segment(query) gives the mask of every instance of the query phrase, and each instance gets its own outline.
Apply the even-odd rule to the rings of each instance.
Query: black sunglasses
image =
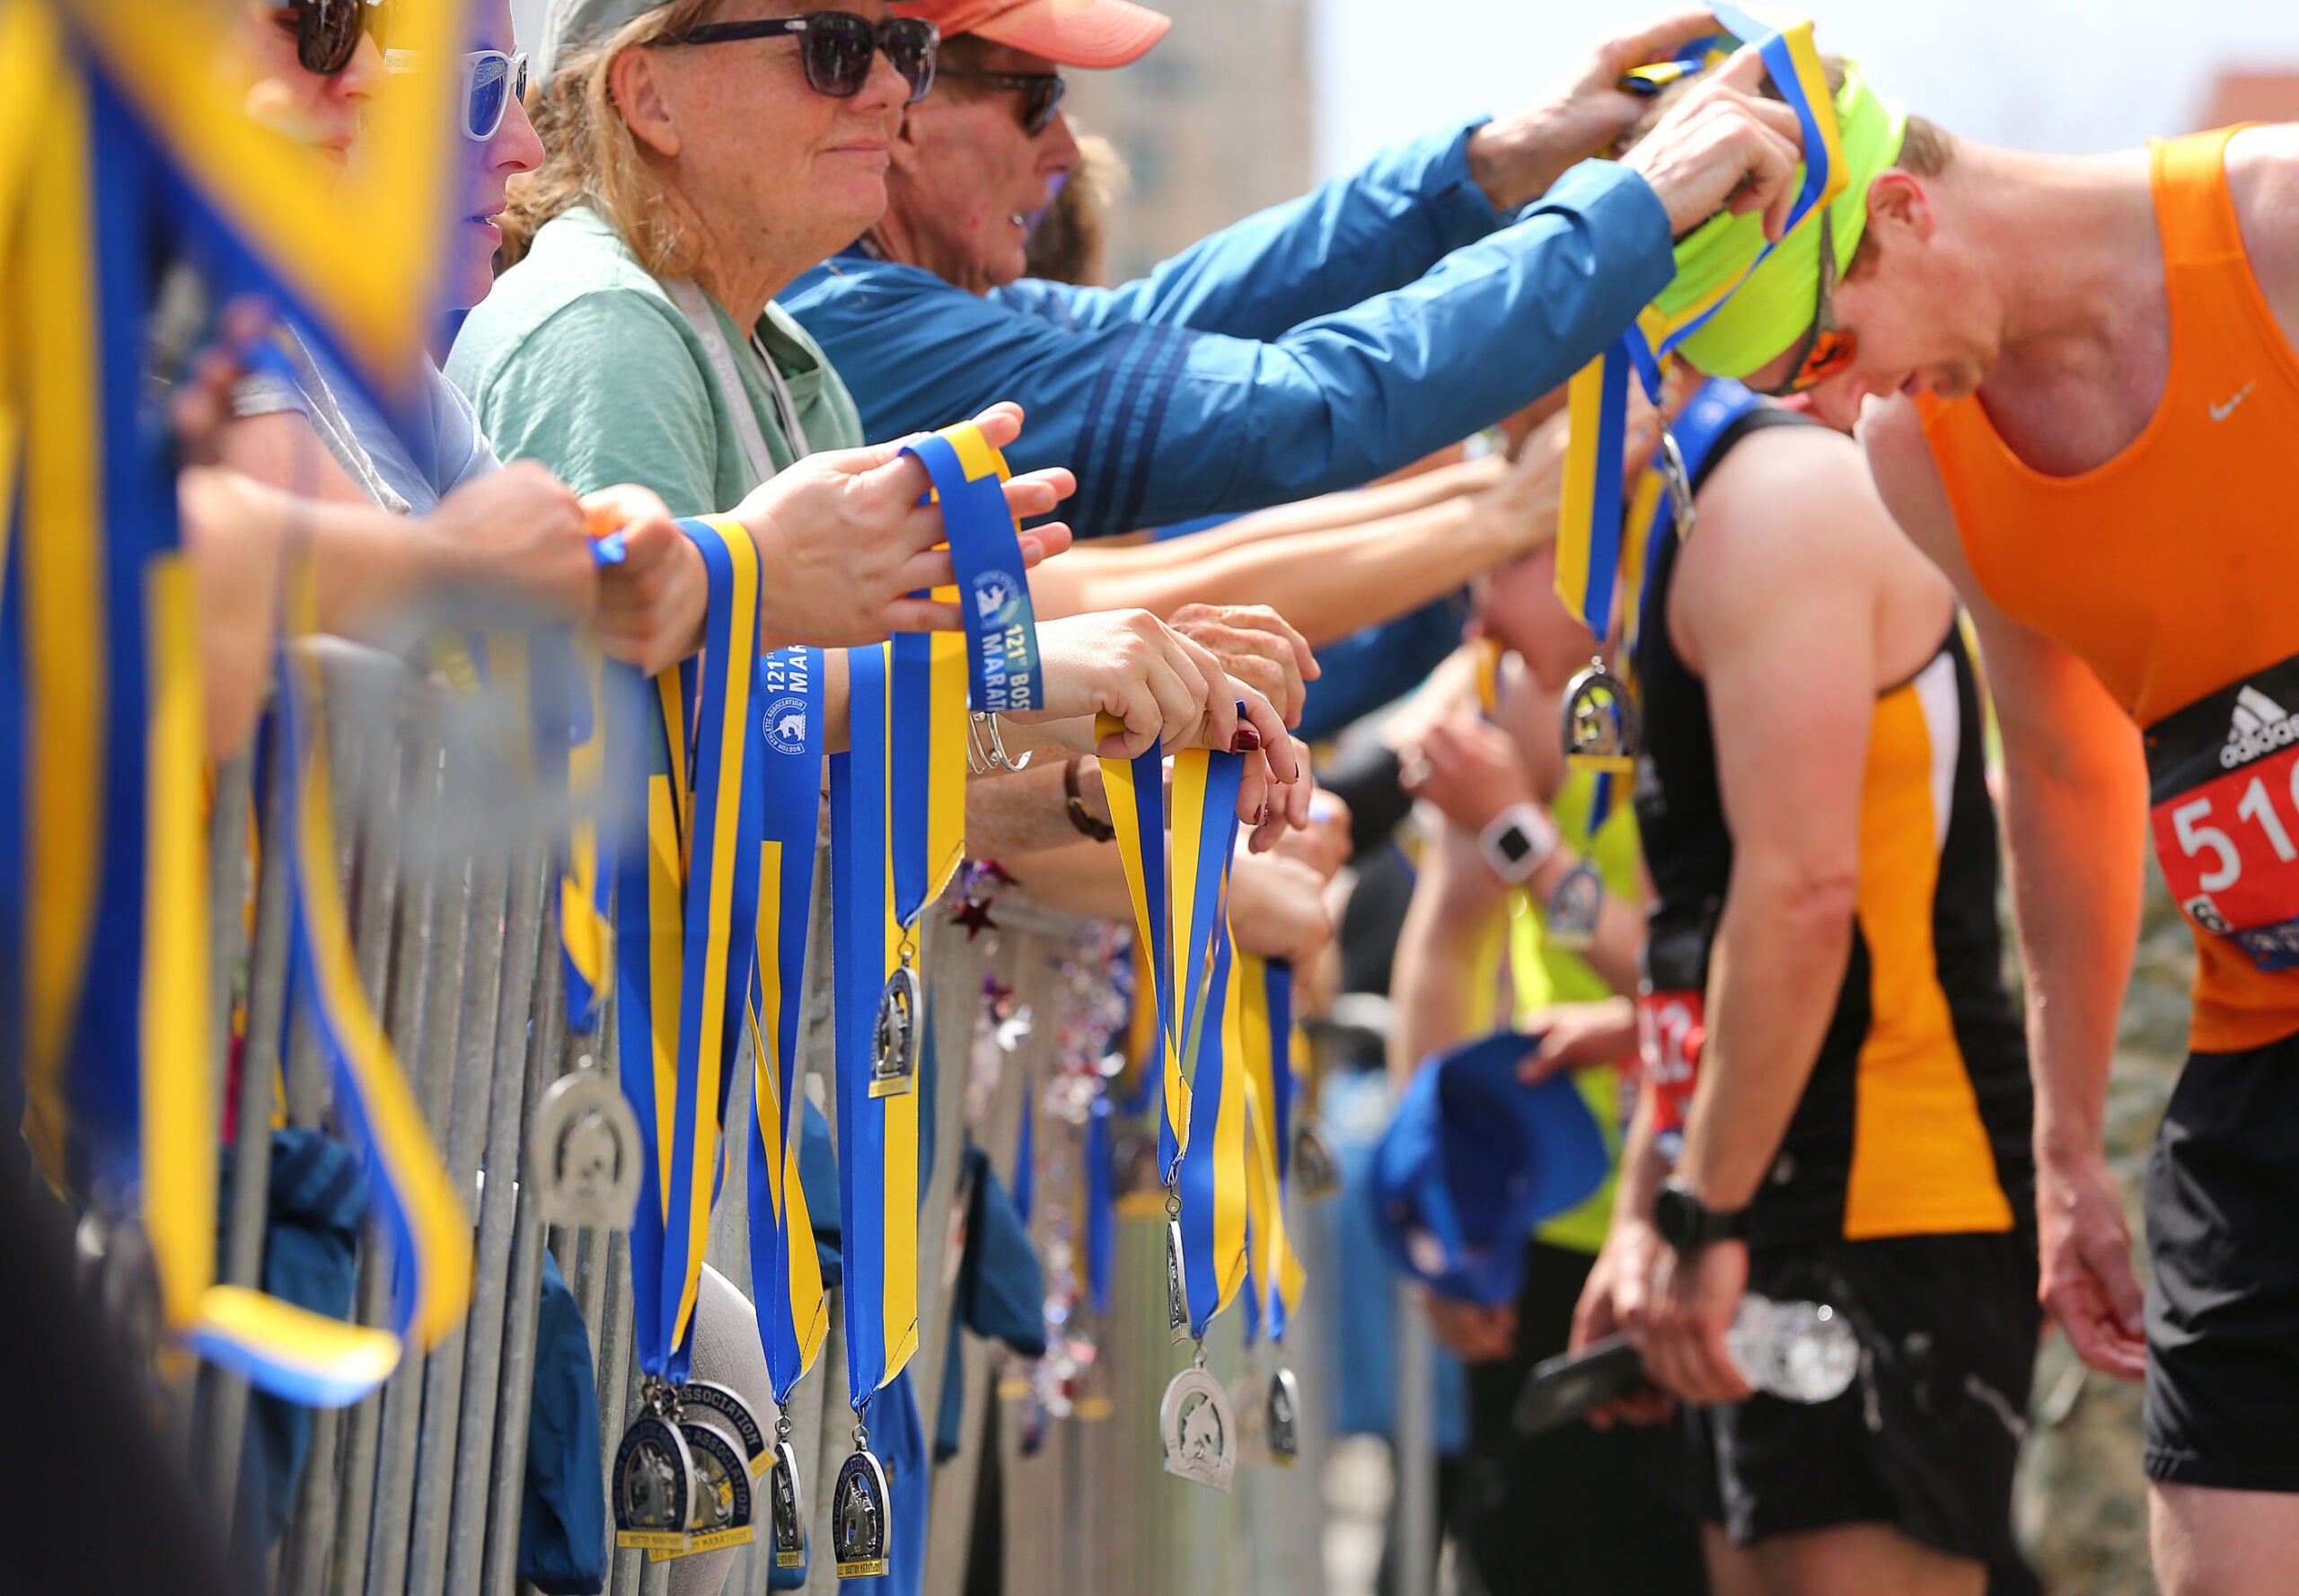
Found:
[[[1044,130],[1066,93],[1066,81],[1059,73],[1032,74],[1004,73],[947,67],[939,74],[943,78],[984,84],[998,89],[1022,91],[1026,95],[1021,107],[1021,125],[1027,135],[1034,137]]]
[[[298,62],[306,70],[319,75],[336,75],[350,64],[363,31],[376,35],[380,46],[387,31],[388,5],[374,0],[291,0],[273,9],[293,13]]]
[[[879,22],[850,12],[825,11],[788,17],[704,23],[661,40],[666,45],[699,45],[785,36],[798,37],[806,80],[813,91],[830,97],[849,98],[859,93],[868,79],[876,54],[881,50],[909,85],[909,102],[923,99],[935,80],[939,33],[934,23],[917,18],[897,18]]]

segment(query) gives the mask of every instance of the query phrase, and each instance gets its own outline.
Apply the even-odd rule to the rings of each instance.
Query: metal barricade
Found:
[[[357,969],[475,1224],[474,1291],[466,1321],[427,1356],[411,1353],[383,1388],[348,1408],[312,1415],[310,1453],[285,1530],[265,1556],[269,1588],[288,1596],[471,1596],[515,1591],[543,1252],[557,1259],[590,1335],[600,1407],[603,1478],[637,1394],[628,1239],[621,1232],[545,1228],[519,1177],[529,1119],[544,1088],[585,1054],[614,1070],[612,1002],[595,1037],[568,1034],[547,827],[473,824],[496,789],[450,692],[385,655],[329,642],[319,646],[336,777],[337,829]],[[1303,1414],[1299,1469],[1246,1471],[1235,1495],[1220,1497],[1164,1475],[1155,1429],[1159,1392],[1185,1355],[1161,1332],[1162,1240],[1154,1225],[1121,1223],[1113,1309],[1098,1328],[1112,1406],[1108,1418],[1057,1420],[1035,1454],[1024,1457],[1012,1417],[999,1425],[1007,1589],[1017,1596],[1079,1590],[1145,1593],[1180,1588],[1304,1593],[1320,1586],[1322,1404]],[[931,1165],[920,1208],[921,1326],[911,1375],[928,1435],[935,1430],[952,1321],[960,1151],[972,1139],[1009,1183],[1024,1096],[1042,1089],[1061,1021],[1064,960],[1081,923],[1001,899],[999,932],[975,941],[933,913],[920,948],[937,1059]],[[281,850],[263,849],[249,880],[251,807],[280,835],[287,774],[274,759],[253,794],[247,760],[218,772],[211,850],[217,1058],[243,1012],[237,1098],[216,1106],[232,1135],[220,1277],[252,1286],[262,1277],[275,1108],[295,1127],[329,1127],[330,1098],[312,1036],[290,1011],[288,874]],[[926,1590],[952,1596],[963,1584],[1000,1357],[970,1336],[960,1350],[963,1450],[932,1474]],[[828,1485],[851,1448],[838,1294],[832,1293],[828,1345],[790,1408],[810,1512],[810,1592],[834,1590]],[[185,1454],[226,1527],[245,1506],[250,1394],[243,1381],[208,1369],[173,1415]],[[606,1589],[617,1596],[765,1592],[772,1559],[758,1546],[661,1564],[615,1552]],[[727,1162],[707,1258],[748,1296],[748,1049],[728,1104]],[[799,1044],[806,1092],[833,1124],[826,860],[817,874]],[[977,1033],[989,974],[1040,1017],[1011,1053],[983,1058]],[[392,1260],[371,1240],[362,1247],[353,1310],[364,1323],[384,1317]],[[1085,1149],[1077,1127],[1041,1114],[1041,1153],[1074,1169]],[[1304,1315],[1292,1355],[1313,1390],[1322,1377],[1319,1326]],[[1209,1346],[1225,1380],[1239,1367],[1234,1314]]]

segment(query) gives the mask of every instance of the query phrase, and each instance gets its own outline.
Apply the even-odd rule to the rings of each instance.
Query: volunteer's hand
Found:
[[[1747,1287],[1748,1263],[1746,1242],[1728,1240],[1711,1243],[1683,1257],[1663,1245],[1655,1249],[1647,1325],[1641,1348],[1647,1371],[1655,1381],[1696,1406],[1728,1404],[1746,1399],[1753,1391],[1732,1362],[1724,1339]]]
[[[1450,822],[1475,838],[1502,812],[1516,804],[1534,801],[1534,789],[1513,741],[1497,727],[1480,717],[1464,716],[1432,726],[1415,745],[1404,750],[1400,768],[1402,784],[1414,798],[1433,803]]]
[[[598,582],[584,507],[571,489],[535,461],[519,461],[463,483],[414,525],[418,534],[430,540],[444,569],[459,585],[514,599],[549,616],[579,623],[589,617],[597,600]]]
[[[1150,748],[1211,747],[1248,754],[1237,812],[1244,824],[1264,826],[1273,784],[1290,784],[1300,772],[1292,745],[1275,710],[1263,695],[1229,676],[1211,654],[1144,610],[1093,612],[1039,624],[1038,636],[1045,692],[1044,709],[1015,717],[1027,723],[1112,715],[1124,721],[1124,732],[1104,739],[1097,751],[1105,756],[1130,758]]]
[[[1305,682],[1317,679],[1321,672],[1304,637],[1275,611],[1266,606],[1190,604],[1176,609],[1167,620],[1172,628],[1210,650],[1233,676],[1256,689],[1278,708],[1287,727],[1298,726],[1306,702]]]
[[[1287,789],[1289,807],[1294,792],[1305,793],[1306,824],[1288,826],[1273,845],[1276,854],[1307,865],[1323,880],[1329,882],[1352,855],[1351,813],[1346,803],[1334,793],[1315,787],[1315,778],[1297,741],[1297,754],[1300,755],[1305,774],[1302,781]]]
[[[169,421],[177,439],[179,465],[213,465],[220,461],[223,433],[233,419],[231,391],[245,373],[250,352],[272,321],[269,308],[259,296],[242,295],[227,304],[217,321],[216,340],[194,354],[185,374],[168,397]]]
[[[1651,1270],[1660,1242],[1648,1221],[1617,1217],[1586,1282],[1574,1312],[1567,1351],[1577,1354],[1616,1333],[1640,1342],[1647,1328]],[[1657,1387],[1646,1386],[1589,1412],[1589,1421],[1596,1429],[1607,1429],[1616,1421],[1652,1424],[1665,1420],[1673,1409],[1674,1398]]]
[[[852,647],[883,640],[896,630],[956,630],[962,624],[957,605],[910,595],[955,580],[939,508],[924,499],[931,484],[927,471],[895,441],[873,447],[811,454],[760,485],[731,513],[752,532],[768,575],[762,626],[788,642]],[[1075,479],[1066,469],[1052,468],[1014,478],[1004,485],[1008,507],[1020,518],[1046,515],[1075,489]],[[986,440],[1000,449],[1020,435],[1021,408],[1009,402],[994,405],[974,419]],[[1069,528],[1058,523],[1033,527],[1020,536],[1025,569],[1070,546]]]
[[[1626,997],[1615,996],[1597,1001],[1557,1003],[1540,1010],[1531,1023],[1540,1032],[1538,1044],[1518,1066],[1518,1080],[1533,1085],[1561,1072],[1634,1060],[1639,1048],[1634,1003]]]
[[[1796,168],[1801,159],[1800,124],[1793,109],[1757,93],[1766,71],[1755,49],[1745,48],[1693,88],[1621,162],[1643,176],[1668,214],[1673,234],[1680,238],[1722,208],[1738,215],[1760,210],[1766,239],[1778,239],[1794,198]]]
[[[2041,1295],[2046,1309],[2063,1329],[2078,1355],[2090,1366],[2124,1380],[2139,1380],[2145,1374],[2144,1297],[2132,1266],[2132,1242],[2119,1191],[2101,1156],[2094,1154],[2079,1161],[2039,1159],[2036,1170]]]
[[[625,552],[621,562],[599,568],[599,602],[592,624],[605,654],[653,675],[700,649],[708,580],[700,551],[678,527],[657,495],[640,485],[621,484],[586,496],[582,501],[587,531],[595,537],[620,531]]]
[[[1489,525],[1506,560],[1514,560],[1555,540],[1558,525],[1563,461],[1569,438],[1569,416],[1560,410],[1528,435],[1500,476],[1491,485],[1477,491],[1472,501],[1474,513]]]
[[[1433,1336],[1440,1345],[1467,1363],[1495,1362],[1508,1358],[1514,1349],[1517,1323],[1514,1305],[1489,1306],[1426,1290],[1421,1294]]]
[[[1334,928],[1325,904],[1322,881],[1309,867],[1280,856],[1246,854],[1233,860],[1229,894],[1229,919],[1237,947],[1257,957],[1289,959],[1298,972],[1307,972],[1331,940]]]
[[[1619,80],[1631,67],[1672,58],[1682,45],[1718,31],[1713,18],[1704,10],[1681,10],[1599,42],[1571,68],[1565,79],[1546,97],[1506,120],[1489,123],[1471,137],[1467,148],[1470,172],[1497,209],[1511,211],[1539,197],[1566,169],[1582,160],[1608,153],[1638,122],[1650,101],[1616,87]]]

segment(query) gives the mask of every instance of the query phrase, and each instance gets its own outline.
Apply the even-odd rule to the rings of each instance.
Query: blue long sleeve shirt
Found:
[[[1667,215],[1641,178],[1611,163],[1583,162],[1512,221],[1497,214],[1468,175],[1466,145],[1475,125],[1387,150],[1361,171],[1211,235],[1136,282],[1108,290],[1026,280],[978,297],[924,270],[850,251],[802,277],[780,299],[822,346],[856,400],[868,436],[877,441],[948,424],[1002,399],[1020,401],[1029,420],[1009,459],[1017,471],[1066,464],[1079,475],[1079,491],[1062,511],[1081,536],[1253,509],[1361,484],[1467,436],[1557,385],[1618,334],[1674,271]]]

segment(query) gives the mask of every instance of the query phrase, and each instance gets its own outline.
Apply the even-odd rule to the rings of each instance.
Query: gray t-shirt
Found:
[[[499,461],[481,431],[470,401],[426,358],[418,387],[410,402],[405,435],[392,427],[338,366],[285,327],[277,333],[276,344],[295,374],[293,383],[274,372],[259,372],[242,379],[233,389],[233,413],[245,417],[292,410],[304,414],[338,463],[375,504],[395,513],[428,514],[454,488],[499,468]]]

